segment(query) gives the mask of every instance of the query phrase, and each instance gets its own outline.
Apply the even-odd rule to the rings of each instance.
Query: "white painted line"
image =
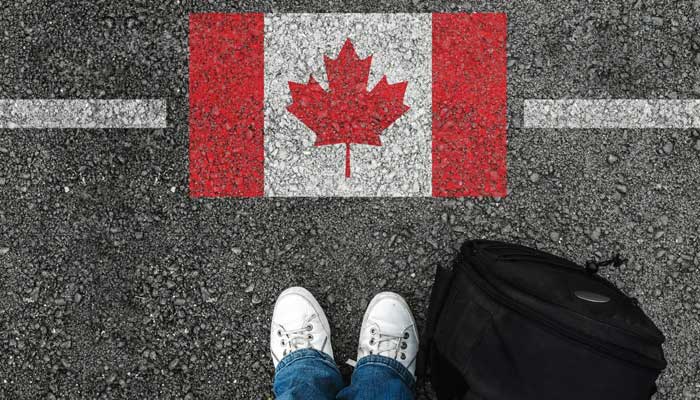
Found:
[[[577,99],[559,100],[529,99],[524,102],[524,128],[571,128],[575,129],[598,128],[620,128],[624,129],[661,128],[670,128],[681,129],[700,128],[700,100],[659,100],[625,99],[595,100]]]
[[[161,128],[167,127],[167,106],[165,100],[151,99],[123,100],[124,99],[103,100],[88,99],[72,100],[46,99],[17,100],[13,99],[0,99],[0,128],[8,129],[35,128],[39,129],[46,128]]]

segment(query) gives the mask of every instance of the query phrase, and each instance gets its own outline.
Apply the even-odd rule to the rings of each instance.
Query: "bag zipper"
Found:
[[[663,368],[644,364],[621,356],[610,354],[607,350],[612,346],[620,348],[619,346],[611,345],[589,336],[576,333],[545,317],[540,313],[518,303],[491,286],[487,279],[483,278],[481,273],[474,268],[467,268],[463,265],[460,266],[468,275],[478,278],[473,280],[478,287],[494,298],[503,305],[530,317],[567,338],[578,343],[589,346],[602,353],[615,358],[657,371],[663,370]],[[479,257],[483,262],[484,258],[480,253],[478,249],[474,249],[473,255]],[[656,364],[656,359],[651,362]],[[634,335],[646,340],[646,338]],[[626,351],[630,350],[621,348]],[[486,281],[486,284],[481,283]],[[642,355],[641,357],[648,358]]]
[[[564,267],[574,271],[576,271],[594,279],[604,284],[621,295],[631,303],[636,306],[635,300],[621,292],[613,283],[601,276],[591,271],[585,267],[582,267],[572,262],[566,261],[566,263],[562,262],[558,262],[552,259],[546,259],[542,257],[531,254],[525,254],[521,255],[513,254],[496,256],[497,260],[508,261],[533,261],[542,264],[542,263],[556,267]]]
[[[599,275],[587,267],[584,267],[566,259],[547,254],[524,246],[503,244],[500,242],[488,242],[486,250],[509,250],[511,254],[498,255],[494,255],[498,260],[509,261],[531,261],[559,268],[563,267],[593,279],[605,285],[618,294],[634,307],[639,308],[639,304],[636,298],[630,297],[624,293],[614,284],[607,279]],[[636,333],[629,330],[611,325],[616,328],[624,331],[630,335],[635,336],[645,341],[659,345],[663,343],[663,339],[659,341],[656,337],[653,338]],[[604,262],[598,263],[600,266],[627,261],[616,255],[612,259]],[[474,246],[471,248],[478,253],[485,249]]]
[[[517,261],[525,259],[539,263],[543,263],[555,267],[564,267],[590,278],[594,279],[607,286],[618,294],[634,307],[638,307],[638,302],[633,298],[626,295],[617,288],[613,283],[601,276],[591,272],[586,268],[564,259],[560,263],[555,259],[541,257],[530,254],[522,258],[503,256],[496,256],[499,260],[510,261]],[[616,328],[624,331],[628,334],[639,338],[645,341],[659,345],[664,341],[659,341],[655,338],[648,337],[626,329],[611,325]],[[482,249],[476,249],[477,253]]]

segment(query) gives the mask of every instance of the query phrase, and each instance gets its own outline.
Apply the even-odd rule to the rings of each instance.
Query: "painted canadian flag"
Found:
[[[192,197],[329,196],[422,196],[453,197],[506,195],[506,16],[498,13],[452,14],[241,14],[209,13],[190,15],[189,51],[190,141],[190,192]]]

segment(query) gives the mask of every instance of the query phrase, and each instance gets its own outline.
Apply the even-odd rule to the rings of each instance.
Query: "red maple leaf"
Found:
[[[345,42],[336,60],[323,56],[330,89],[326,91],[311,75],[307,84],[292,82],[288,82],[293,102],[286,108],[316,134],[315,146],[346,144],[346,161],[345,176],[350,177],[350,143],[381,146],[380,134],[410,108],[402,102],[408,82],[389,84],[384,75],[371,91],[367,91],[367,87],[372,56],[363,59],[359,58],[349,37]]]

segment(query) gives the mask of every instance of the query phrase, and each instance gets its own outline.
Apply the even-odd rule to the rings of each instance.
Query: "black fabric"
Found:
[[[438,268],[419,356],[418,372],[423,372],[427,369],[439,399],[470,399],[489,400],[522,399],[605,399],[628,400],[649,399],[655,391],[655,380],[666,365],[661,346],[665,338],[634,301],[598,275],[567,260],[526,247],[491,241],[470,241],[465,243],[450,270]]]

